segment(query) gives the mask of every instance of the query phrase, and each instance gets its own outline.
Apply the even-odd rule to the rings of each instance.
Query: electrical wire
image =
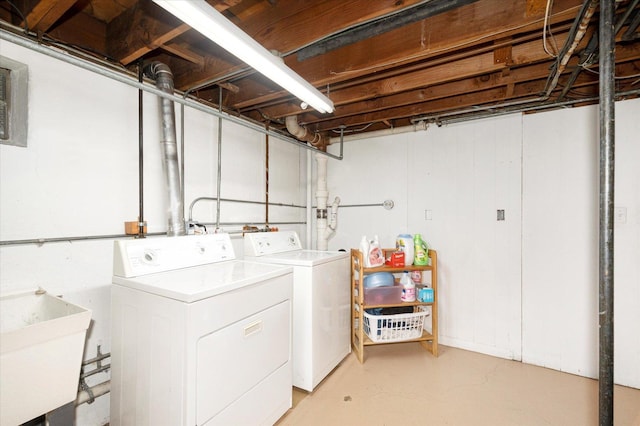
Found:
[[[552,34],[550,25],[549,20],[551,11],[553,7],[553,0],[547,0],[547,4],[546,4],[544,21],[543,28],[543,49],[549,56],[553,58],[557,58],[558,47],[555,39]],[[547,31],[552,40],[554,45],[555,53],[550,52],[547,42]]]
[[[640,73],[636,74],[635,74],[624,76],[614,76],[614,79],[618,80],[622,80],[627,79],[640,77]],[[581,66],[582,69],[591,73],[598,75],[600,74],[600,72],[589,68],[586,66]]]
[[[359,132],[363,131],[367,129],[375,123],[373,122],[372,122],[360,128],[356,129],[343,130],[343,133],[350,133]],[[340,130],[332,129],[331,131],[335,133],[341,133],[341,131]]]
[[[29,33],[29,29],[27,21],[22,12],[11,0],[6,0],[9,5],[18,13],[24,23],[24,30],[25,34]]]

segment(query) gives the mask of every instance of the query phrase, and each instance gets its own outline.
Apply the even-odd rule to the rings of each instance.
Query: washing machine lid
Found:
[[[331,251],[305,250],[298,250],[296,251],[292,251],[266,255],[257,257],[245,256],[245,260],[253,260],[273,264],[297,266],[313,266],[341,259],[348,258],[349,254],[345,252]]]
[[[114,275],[113,283],[138,290],[188,303],[194,302],[267,280],[293,273],[293,268],[286,266],[234,260],[223,262],[173,270],[129,278]]]

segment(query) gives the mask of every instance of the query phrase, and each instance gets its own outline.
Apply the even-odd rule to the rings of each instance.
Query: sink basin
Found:
[[[5,295],[0,296],[0,425],[15,425],[23,423],[68,403],[76,399],[86,332],[91,318],[91,311],[48,294],[42,289]]]

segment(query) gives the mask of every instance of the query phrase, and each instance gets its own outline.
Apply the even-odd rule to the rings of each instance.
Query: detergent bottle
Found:
[[[414,261],[414,245],[413,240],[411,235],[407,234],[399,234],[396,239],[396,250],[404,252],[405,258],[404,266],[411,266]]]
[[[400,282],[402,286],[401,301],[406,302],[412,302],[416,300],[416,295],[415,284],[410,278],[408,271],[404,271],[401,277]]]
[[[360,244],[359,249],[362,254],[363,258],[363,267],[369,267],[372,265],[370,265],[368,260],[369,256],[369,243],[367,238],[366,235],[362,237]]]
[[[428,252],[428,248],[426,242],[422,239],[420,234],[414,234],[414,265],[423,266],[429,264]]]
[[[368,267],[376,267],[384,265],[385,260],[383,252],[380,246],[379,240],[377,235],[375,235],[373,240],[369,241],[368,262]],[[364,262],[367,263],[367,261]]]

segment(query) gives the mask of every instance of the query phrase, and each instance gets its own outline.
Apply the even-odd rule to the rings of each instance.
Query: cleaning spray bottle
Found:
[[[421,234],[414,234],[414,265],[423,266],[429,264],[428,251],[428,247],[426,242],[421,238]]]

